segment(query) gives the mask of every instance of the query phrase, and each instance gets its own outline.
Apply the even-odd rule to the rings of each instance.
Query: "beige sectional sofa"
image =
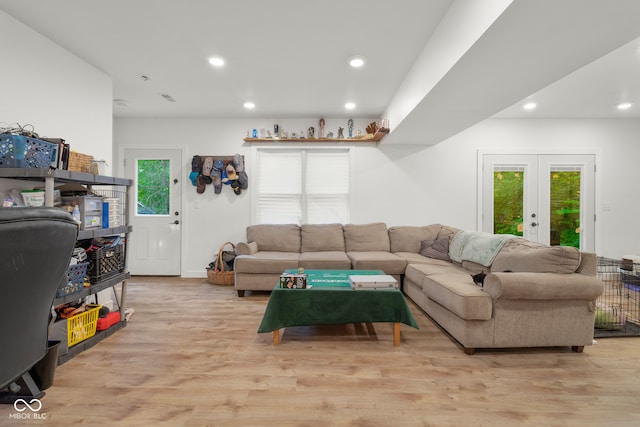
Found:
[[[238,243],[235,265],[235,286],[239,296],[243,296],[245,290],[272,290],[283,270],[301,267],[308,269],[379,269],[401,280],[403,292],[462,346],[466,353],[471,354],[477,348],[569,346],[579,352],[592,343],[596,299],[603,291],[603,285],[596,275],[596,254],[581,252],[574,248],[544,246],[523,239],[469,232],[442,225],[388,227],[383,223],[368,224],[288,225],[255,225],[247,227],[247,242]],[[485,272],[484,285],[474,283],[473,274]]]

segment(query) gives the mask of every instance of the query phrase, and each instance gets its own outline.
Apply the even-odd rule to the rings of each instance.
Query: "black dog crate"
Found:
[[[594,337],[605,337],[640,336],[640,264],[634,263],[627,260],[620,260],[598,257],[598,275],[604,284],[604,292],[596,301],[596,311]]]

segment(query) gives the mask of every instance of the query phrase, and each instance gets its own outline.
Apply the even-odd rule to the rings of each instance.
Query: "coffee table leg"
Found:
[[[275,346],[279,345],[279,338],[280,333],[279,329],[277,329],[273,331],[273,345]]]
[[[393,329],[393,336],[394,346],[396,346],[396,347],[400,345],[400,322],[394,322]]]

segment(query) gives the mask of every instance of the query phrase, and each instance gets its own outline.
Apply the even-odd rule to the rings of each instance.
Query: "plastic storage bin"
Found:
[[[22,135],[0,134],[0,168],[42,168],[57,167],[58,161],[58,153],[59,145]]]
[[[26,190],[21,192],[21,193],[25,206],[30,207],[39,207],[44,205],[45,199],[45,192],[40,190]]]
[[[90,196],[77,196],[75,197],[63,197],[62,200],[63,204],[68,205],[77,205],[79,208],[81,221],[80,224],[80,229],[83,230],[98,228],[102,228],[102,197]]]
[[[68,345],[70,347],[83,341],[95,335],[96,331],[97,322],[99,314],[100,305],[91,305],[88,310],[75,316],[73,316],[67,319]]]
[[[90,264],[89,262],[77,263],[79,264],[70,265],[67,271],[67,283],[62,286],[58,289],[56,293],[56,297],[63,297],[80,291],[84,288],[84,284],[85,278],[87,274],[87,270]]]
[[[88,275],[90,282],[94,284],[124,271],[125,267],[124,243],[119,244],[111,247],[105,247],[87,252],[87,258],[89,262]]]

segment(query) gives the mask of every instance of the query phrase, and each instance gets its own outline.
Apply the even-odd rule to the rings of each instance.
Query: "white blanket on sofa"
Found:
[[[517,236],[510,235],[498,235],[489,233],[472,231],[459,231],[452,239],[449,246],[449,255],[452,260],[456,262],[461,262],[464,260],[471,261],[487,267],[491,266],[496,256],[507,241]]]

